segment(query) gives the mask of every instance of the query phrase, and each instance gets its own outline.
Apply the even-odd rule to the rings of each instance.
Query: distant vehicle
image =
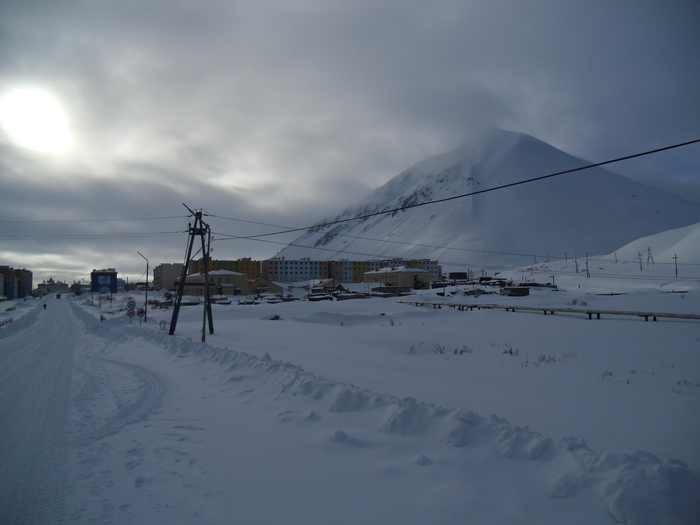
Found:
[[[57,293],[56,295],[56,299],[61,299],[61,293]]]

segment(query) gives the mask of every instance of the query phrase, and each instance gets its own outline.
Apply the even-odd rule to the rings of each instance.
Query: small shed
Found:
[[[334,278],[319,281],[314,284],[310,287],[310,292],[314,294],[321,293],[343,292],[346,291],[341,282]]]
[[[282,287],[277,284],[271,282],[261,278],[255,279],[248,279],[247,295],[256,295],[264,293],[280,294],[284,291]]]

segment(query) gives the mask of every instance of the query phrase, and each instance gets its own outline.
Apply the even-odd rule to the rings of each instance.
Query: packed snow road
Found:
[[[0,340],[0,469],[0,522],[10,524],[49,523],[62,513],[66,470],[67,434],[73,355],[77,337],[76,323],[66,302],[57,301],[40,314],[38,322],[26,330]]]
[[[66,513],[65,502],[70,457],[83,448],[140,417],[154,405],[160,392],[158,377],[142,368],[96,356],[109,349],[109,342],[85,331],[72,311],[70,301],[48,301],[46,310],[40,307],[27,316],[37,320],[24,329],[0,339],[0,524],[62,524]],[[97,397],[102,411],[95,411],[92,403]],[[71,419],[71,406],[77,415]]]

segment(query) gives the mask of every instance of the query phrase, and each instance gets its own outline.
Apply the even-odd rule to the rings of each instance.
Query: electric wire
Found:
[[[529,254],[510,252],[483,250],[418,243],[385,239],[381,239],[337,233],[336,236],[341,237],[368,241],[417,247],[426,248],[478,253],[482,254],[503,255],[532,258],[536,258],[565,261],[569,259],[574,259],[579,257],[563,256],[559,256],[548,254]],[[222,239],[213,239],[213,242],[225,240],[256,240],[256,236],[233,236],[221,233],[215,233],[226,237]],[[281,227],[282,226],[232,218],[213,215],[213,217],[224,218],[228,220],[239,221],[259,225]],[[296,247],[312,249],[323,249],[315,246],[279,242],[275,244],[291,245]],[[700,266],[700,263],[683,263],[663,262],[661,261],[655,264],[695,266]],[[589,261],[596,262],[607,262],[607,259],[602,259],[595,257],[586,257]],[[329,251],[337,251],[341,253],[346,253],[359,254],[354,252],[346,252],[345,250],[333,249],[325,249]],[[626,260],[620,259],[619,262],[624,262],[637,263],[638,259],[630,260]]]
[[[700,139],[689,141],[630,155],[518,181],[449,197],[402,206],[347,218],[341,218],[300,228],[293,228],[253,221],[222,216],[205,212],[206,216],[282,229],[278,231],[246,236],[236,236],[220,233],[224,238],[213,240],[250,240],[269,243],[357,255],[386,258],[394,258],[391,256],[365,253],[288,243],[264,240],[260,237],[265,237],[324,228],[335,225],[429,205],[486,193],[525,184],[640,157],[698,143]],[[178,235],[183,231],[175,232],[130,233],[110,234],[74,234],[56,235],[10,236],[0,235],[0,239],[70,239],[129,238]],[[431,245],[384,239],[375,239],[344,234],[336,234],[339,236],[376,242],[381,242],[429,248],[513,256],[549,258],[550,255],[522,254]],[[0,220],[0,223],[65,223],[134,221],[176,219],[187,219],[188,216],[177,215],[173,216],[111,219],[49,220]],[[443,264],[461,267],[475,266],[492,269],[503,267],[448,262],[444,260]],[[659,262],[657,264],[698,265],[693,263],[669,263]],[[607,261],[603,259],[590,258],[589,261]],[[621,262],[638,263],[634,260]],[[565,259],[560,257],[551,257],[560,260]]]
[[[44,239],[86,239],[121,238],[128,238],[151,237],[176,235],[180,235],[183,231],[176,231],[172,232],[121,233],[113,234],[55,234],[33,235],[0,235],[0,239],[17,240]]]
[[[700,139],[694,140],[676,144],[604,161],[544,175],[462,194],[424,202],[406,205],[392,209],[379,211],[344,219],[337,219],[302,228],[292,228],[281,231],[255,235],[247,238],[271,236],[313,229],[325,228],[332,225],[370,218],[376,216],[454,200],[530,183],[572,173],[640,157],[657,153],[689,145],[696,143],[700,143]],[[216,217],[216,215],[210,215]]]
[[[186,218],[186,216],[166,216],[162,217],[151,217],[131,218],[109,219],[94,219],[54,220],[0,220],[0,223],[80,223],[87,222],[91,223],[98,222],[112,222],[135,221],[156,220],[175,219]]]
[[[545,274],[552,273],[554,269],[541,269],[531,265],[526,267],[501,265],[481,264],[440,260],[441,266],[445,266],[469,269],[476,268],[487,270],[528,272]],[[639,280],[657,280],[661,278],[680,281],[697,280],[697,277],[680,277],[676,278],[665,276],[641,276],[618,274],[601,274],[589,271],[588,273],[593,277],[610,277]],[[339,250],[313,246],[309,246],[266,239],[257,239],[253,238],[252,241],[324,251],[339,251]],[[381,259],[394,259],[399,257],[383,254],[361,252],[346,250],[341,253],[352,255],[356,255]],[[637,265],[639,261],[623,261],[619,259],[617,263],[612,259],[596,259],[597,263],[616,264],[632,264]],[[565,276],[573,276],[584,273],[557,269],[555,274]],[[549,261],[537,264],[548,264],[566,262],[570,260],[563,260],[559,261]],[[237,236],[231,236],[225,239],[218,240],[237,240]],[[229,236],[226,234],[211,232],[215,235]],[[582,261],[587,260],[582,257]],[[594,260],[589,258],[589,262]],[[571,261],[576,260],[572,257]]]

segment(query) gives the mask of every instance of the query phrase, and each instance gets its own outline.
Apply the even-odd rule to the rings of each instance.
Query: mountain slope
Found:
[[[700,221],[700,205],[611,173],[601,168],[591,169],[509,188],[331,226],[312,228],[277,255],[289,258],[338,259],[363,259],[373,257],[413,257],[437,259],[446,266],[525,265],[537,257],[563,257],[574,253],[605,254],[635,239]],[[587,161],[569,155],[529,135],[493,129],[478,142],[465,144],[452,151],[416,164],[376,190],[366,205],[354,210],[347,210],[336,218],[349,218],[463,194],[586,165]]]
[[[688,226],[663,232],[658,234],[638,239],[616,250],[616,254],[620,259],[635,260],[641,252],[645,261],[649,258],[647,250],[651,250],[653,258],[660,262],[670,263],[677,256],[681,264],[694,265],[700,266],[700,222]]]

